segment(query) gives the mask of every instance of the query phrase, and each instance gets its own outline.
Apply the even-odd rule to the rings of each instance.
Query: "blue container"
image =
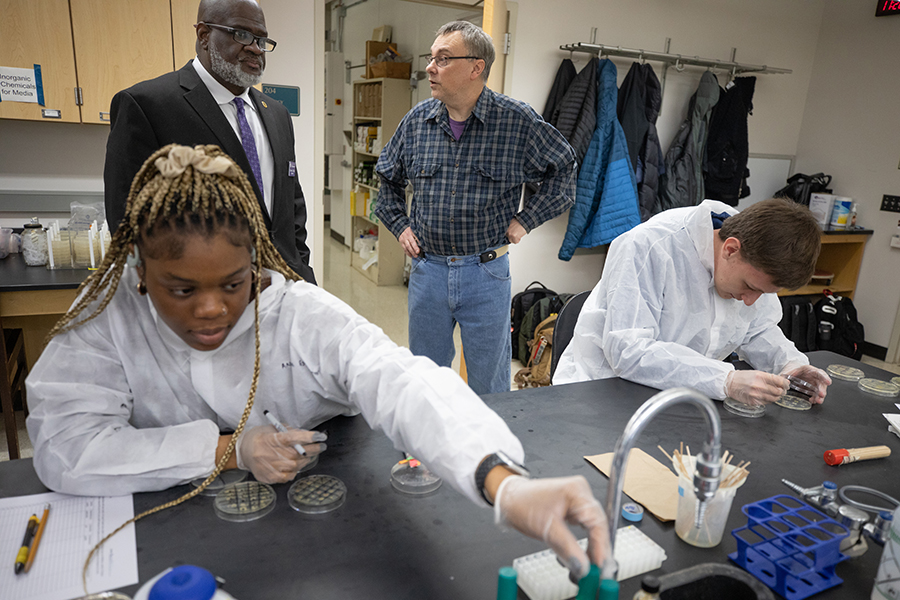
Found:
[[[748,517],[747,525],[731,531],[739,548],[728,557],[787,600],[800,600],[840,584],[844,581],[835,575],[835,565],[849,557],[839,551],[841,540],[849,534],[847,529],[821,512],[792,496],[778,495],[742,507],[742,512]]]

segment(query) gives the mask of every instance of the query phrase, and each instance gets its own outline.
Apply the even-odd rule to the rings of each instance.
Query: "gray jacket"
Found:
[[[666,210],[671,208],[697,205],[704,200],[703,163],[708,134],[709,122],[712,110],[719,98],[719,86],[716,78],[710,71],[706,71],[701,78],[698,88],[690,101],[687,118],[681,126],[665,157],[665,174],[661,177],[660,196],[660,210]]]

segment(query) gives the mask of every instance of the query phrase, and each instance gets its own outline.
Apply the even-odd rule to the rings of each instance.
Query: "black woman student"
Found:
[[[82,286],[79,299],[50,333],[51,340],[26,381],[31,411],[26,424],[34,445],[34,466],[44,485],[58,492],[86,495],[115,495],[160,490],[209,475],[221,468],[250,470],[259,482],[289,482],[312,458],[325,450],[325,435],[311,429],[334,416],[361,413],[372,428],[383,430],[396,447],[416,456],[470,500],[484,506],[493,501],[497,520],[550,545],[578,578],[588,572],[590,562],[601,565],[608,545],[606,518],[584,477],[529,479],[514,471],[525,455],[519,441],[502,421],[454,372],[396,345],[380,329],[320,288],[297,279],[271,243],[254,192],[241,168],[215,146],[167,146],[153,154],[138,172],[127,201],[126,214],[99,269]],[[588,554],[581,550],[566,523],[584,526],[590,539]],[[301,428],[279,433],[263,416],[264,409]],[[305,456],[292,448],[302,443]]]

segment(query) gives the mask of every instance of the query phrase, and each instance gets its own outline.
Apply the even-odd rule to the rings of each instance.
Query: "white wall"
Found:
[[[298,176],[304,191],[307,208],[307,244],[311,251],[310,263],[319,281],[324,278],[323,245],[324,127],[324,33],[325,25],[323,0],[263,0],[259,3],[264,9],[269,36],[278,41],[278,48],[268,56],[264,83],[300,87],[300,117],[292,117],[295,137],[295,148]]]
[[[19,121],[0,119],[0,190],[23,191],[27,190],[52,192],[63,191],[96,192],[102,196],[103,188],[102,174],[105,155],[105,147],[109,129],[106,125]],[[0,203],[0,227],[21,227],[31,215],[6,213]],[[68,213],[38,215],[43,223],[53,219],[68,220]]]
[[[866,246],[858,287],[854,299],[869,342],[887,347],[900,301],[900,249],[889,248],[890,237],[896,230],[900,214],[879,211],[882,194],[900,194],[900,113],[897,109],[900,86],[896,61],[900,53],[900,17],[874,18],[875,3],[826,0],[821,32],[800,132],[796,170],[807,173],[823,171],[833,176],[833,189],[836,194],[853,197],[858,203],[858,223],[875,231]]]
[[[755,0],[751,2],[736,0],[570,0],[550,3],[542,0],[520,0],[512,51],[515,57],[509,95],[525,101],[541,113],[560,61],[569,55],[558,49],[561,44],[590,41],[591,27],[598,27],[597,43],[662,51],[667,37],[672,39],[670,52],[729,60],[732,46],[737,48],[736,61],[792,69],[792,75],[768,75],[757,77],[753,115],[749,118],[750,153],[794,155],[797,147],[823,10],[820,0]],[[556,258],[566,230],[567,214],[535,230],[510,252],[514,293],[535,279],[560,292],[574,292],[591,288],[599,279],[604,255],[602,251],[578,251],[568,264]],[[662,145],[665,151],[684,117],[689,97],[693,94],[703,70],[688,68],[681,73],[669,69],[658,126]],[[616,59],[620,84],[630,65],[628,60]],[[576,68],[580,69],[589,57],[575,54]],[[720,75],[723,86],[727,79]]]

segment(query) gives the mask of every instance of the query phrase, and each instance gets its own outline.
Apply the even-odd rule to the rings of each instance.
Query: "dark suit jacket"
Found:
[[[289,113],[281,103],[251,88],[250,97],[256,107],[270,142],[274,160],[274,185],[271,216],[267,211],[240,140],[190,62],[179,70],[135,85],[114,95],[111,106],[111,128],[108,140],[104,174],[106,215],[113,232],[124,217],[125,204],[133,178],[146,160],[153,152],[170,143],[187,145],[214,144],[222,148],[246,173],[256,194],[273,242],[290,267],[306,280],[315,284],[314,274],[309,264],[309,250],[306,244],[306,210],[304,197],[294,167],[292,175],[288,168],[295,160],[293,129]]]

